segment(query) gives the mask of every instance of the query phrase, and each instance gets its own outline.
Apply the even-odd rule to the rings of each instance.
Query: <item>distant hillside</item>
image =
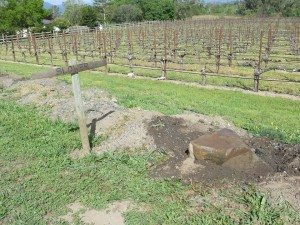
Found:
[[[204,3],[210,4],[208,3],[217,4],[221,4],[234,2],[237,0],[204,0]]]
[[[50,3],[45,1],[44,4],[44,8],[47,9],[51,9],[54,5]],[[64,7],[63,4],[57,5],[59,8],[60,12],[63,12],[64,11]]]

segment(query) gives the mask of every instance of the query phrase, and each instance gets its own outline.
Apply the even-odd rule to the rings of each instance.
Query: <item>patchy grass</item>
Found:
[[[98,75],[90,73],[83,73],[81,76],[81,81],[84,86],[95,86],[105,89],[118,98],[120,104],[130,108],[138,107],[149,110],[159,111],[167,115],[178,114],[187,110],[207,115],[220,116],[224,117],[226,120],[231,121],[237,126],[249,131],[254,134],[261,135],[288,142],[295,143],[300,143],[300,122],[298,118],[300,114],[300,102],[298,101],[279,98],[274,98],[245,94],[236,91],[210,90],[182,85],[178,85],[156,81],[134,79],[130,79],[123,77]]]
[[[246,77],[250,77],[252,79],[239,79],[223,77],[207,76],[206,84],[214,85],[218,86],[235,87],[247,90],[253,90],[253,75],[252,77],[253,69],[251,68],[240,67],[230,68],[226,67],[221,69],[220,73],[229,75],[236,74],[240,76]],[[277,93],[281,93],[295,95],[300,96],[300,83],[287,83],[277,82],[261,81],[259,87],[260,91],[268,91]],[[174,80],[188,82],[202,83],[202,76],[196,74],[176,72],[172,71],[168,71],[167,74],[169,80]],[[270,71],[263,74],[262,78],[269,79],[273,79],[299,81],[299,75],[294,73],[289,73],[277,71]],[[141,68],[134,68],[134,73],[137,75],[146,77],[157,78],[161,76],[161,70],[153,70]],[[131,68],[122,66],[111,64],[109,66],[110,72],[115,73],[128,74]],[[199,71],[199,68],[192,68],[192,70]],[[215,67],[211,67],[212,72]]]
[[[111,94],[118,98],[119,103],[129,108],[139,107],[148,110],[158,111],[168,115],[177,114],[181,113],[187,110],[198,113],[215,116],[221,116],[225,119],[232,122],[238,127],[242,128],[256,135],[267,136],[272,138],[290,143],[300,143],[300,122],[299,118],[300,112],[300,101],[278,98],[253,95],[241,93],[237,91],[217,90],[211,90],[168,83],[158,81],[134,79],[118,76],[106,76],[101,73],[82,72],[80,76],[81,82],[85,87],[94,86],[107,90]],[[13,64],[18,70],[27,72],[20,72],[20,75],[25,75],[40,68],[29,67],[23,64]],[[70,83],[70,76],[66,76],[62,78]]]
[[[21,63],[14,63],[2,61],[0,61],[0,74],[4,74],[9,73],[7,74],[21,75],[24,77],[30,77],[32,73],[35,73],[40,72],[45,70],[50,67],[48,66],[43,66],[33,65]]]
[[[251,224],[296,224],[300,222],[299,215],[285,204],[272,206],[268,202],[268,197],[251,187],[229,189],[216,191],[220,201],[211,201],[217,197],[210,198],[210,190],[200,186],[193,186],[193,198],[188,193],[192,191],[191,185],[183,185],[180,181],[162,180],[153,180],[148,176],[149,169],[163,158],[159,153],[152,153],[141,155],[134,153],[106,153],[102,155],[91,155],[83,159],[71,160],[68,154],[74,149],[80,147],[79,134],[77,127],[71,124],[65,124],[59,121],[53,122],[41,115],[38,110],[30,106],[22,106],[10,101],[0,101],[0,108],[1,112],[0,117],[0,219],[2,224],[66,224],[58,220],[59,216],[65,214],[69,203],[80,202],[88,207],[103,208],[113,201],[130,199],[138,204],[142,203],[147,205],[148,211],[130,211],[125,214],[126,224]],[[204,201],[196,208],[192,199],[197,196]],[[224,206],[223,202],[231,202]]]

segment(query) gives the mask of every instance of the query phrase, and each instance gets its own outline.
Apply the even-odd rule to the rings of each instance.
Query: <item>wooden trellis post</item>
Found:
[[[162,61],[163,66],[162,67],[162,77],[163,79],[167,79],[167,32],[166,28],[167,28],[165,25],[164,34],[164,55]]]
[[[108,75],[108,65],[107,60],[108,62],[107,48],[106,39],[106,35],[104,31],[102,36],[103,40],[103,46],[104,54],[104,58],[106,62],[105,69],[105,75]]]
[[[53,53],[52,55],[53,51],[52,38],[50,40],[50,37],[48,33],[47,36],[48,48],[48,52],[50,56],[51,65],[53,65]]]
[[[12,35],[11,38],[11,44],[12,48],[13,60],[16,61],[15,48],[14,43],[14,39]]]
[[[259,58],[258,63],[254,71],[254,91],[257,92],[258,92],[259,88],[259,84],[260,76],[262,72],[261,73],[261,68],[262,52],[263,36],[263,31],[261,31],[260,36],[260,41],[259,54]]]
[[[36,36],[33,36],[32,38],[33,42],[34,54],[36,59],[36,63],[39,64],[39,61],[37,47],[36,40]]]
[[[75,106],[78,118],[79,128],[80,126],[80,132],[82,143],[83,150],[87,153],[89,153],[91,149],[90,146],[88,134],[86,117],[84,112],[84,108],[82,100],[81,93],[79,78],[78,72],[75,69],[74,72],[71,73],[72,77],[72,86],[75,102]],[[76,66],[76,61],[70,61],[69,64],[69,68],[75,66]]]
[[[90,144],[88,136],[88,132],[85,114],[84,111],[80,87],[79,77],[78,73],[82,71],[89,70],[104,66],[107,64],[106,60],[102,61],[98,61],[87,63],[76,64],[76,60],[69,62],[69,66],[52,69],[48,71],[40,73],[34,74],[32,75],[32,79],[50,78],[53,77],[66,74],[71,74],[72,76],[72,86],[74,95],[76,111],[77,113],[79,126],[80,128],[80,133],[82,142],[82,146],[85,153],[89,153],[91,151]]]
[[[68,56],[67,53],[68,55],[67,51],[66,40],[66,35],[64,31],[63,33],[63,43],[64,47],[63,48],[62,55],[66,65],[68,65]]]
[[[28,40],[28,51],[31,56],[32,54],[31,45],[32,39],[32,35],[30,31],[27,38]]]

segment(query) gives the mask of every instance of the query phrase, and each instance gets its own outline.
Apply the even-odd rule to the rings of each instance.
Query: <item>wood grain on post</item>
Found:
[[[32,75],[31,79],[36,79],[51,78],[57,76],[68,74],[74,74],[78,73],[82,71],[89,70],[104,66],[106,65],[106,61],[104,60],[102,61],[97,61],[86,63],[74,64],[70,65],[67,67],[59,67],[43,72],[36,73]]]
[[[88,132],[86,121],[86,117],[85,117],[83,104],[81,94],[80,86],[79,77],[78,73],[73,73],[72,76],[72,85],[75,102],[76,111],[78,116],[78,120],[80,131],[81,138],[82,142],[82,146],[85,153],[90,153],[91,150],[89,141]],[[71,67],[76,65],[76,61],[70,61],[69,64]]]

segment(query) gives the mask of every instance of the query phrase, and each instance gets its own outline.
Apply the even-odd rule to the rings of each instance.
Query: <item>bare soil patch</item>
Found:
[[[284,173],[279,173],[274,176],[267,179],[259,184],[259,187],[270,195],[271,204],[275,205],[283,202],[287,202],[292,205],[293,208],[300,212],[300,176],[288,176],[288,174]]]
[[[169,159],[158,166],[152,172],[153,177],[160,178],[168,178],[181,179],[186,182],[192,182],[190,181],[205,183],[222,183],[223,181],[244,182],[261,181],[274,174],[280,172],[298,176],[300,175],[299,155],[300,145],[293,145],[283,144],[266,138],[252,137],[236,129],[256,155],[262,162],[261,167],[252,168],[246,172],[239,171],[228,167],[226,164],[222,165],[217,165],[208,161],[196,160],[193,163],[187,156],[188,145],[190,141],[205,133],[211,133],[217,130],[221,127],[226,127],[226,123],[208,123],[204,119],[195,120],[196,114],[194,118],[193,122],[178,117],[172,117],[160,116],[153,119],[148,127],[148,132],[154,139],[156,146],[168,154]],[[228,122],[227,127],[234,128]]]
[[[110,204],[106,209],[102,210],[98,210],[92,209],[87,208],[80,203],[75,203],[68,205],[69,213],[59,218],[63,221],[67,222],[71,224],[75,224],[76,219],[76,215],[78,217],[80,221],[84,224],[105,225],[124,225],[125,223],[124,219],[122,214],[127,211],[130,210],[131,205],[133,204],[129,201],[120,201]]]
[[[157,166],[152,172],[152,176],[158,178],[179,178],[186,182],[219,183],[226,181],[246,182],[253,181],[262,181],[276,173],[284,173],[295,176],[299,176],[299,160],[300,146],[283,144],[266,138],[253,137],[243,130],[224,120],[220,117],[213,117],[187,112],[183,114],[174,116],[165,116],[160,113],[136,109],[126,109],[118,105],[117,100],[104,91],[96,88],[89,88],[82,91],[84,106],[91,134],[105,136],[105,140],[98,146],[93,147],[93,151],[100,154],[106,151],[116,151],[135,149],[146,151],[151,151],[155,150],[163,152],[168,156],[168,160]],[[199,160],[194,162],[188,159],[187,150],[190,141],[197,138],[201,135],[214,132],[222,128],[228,128],[235,131],[265,164],[269,166],[270,172],[260,168],[255,168],[249,173],[238,171],[225,166],[221,166],[208,162]],[[4,92],[0,92],[0,98],[14,99],[23,104],[34,104],[46,110],[51,118],[71,122],[76,122],[76,117],[73,97],[70,84],[54,79],[28,80],[21,81],[8,79],[1,80],[7,85],[2,85]],[[71,157],[80,155],[78,149]]]

